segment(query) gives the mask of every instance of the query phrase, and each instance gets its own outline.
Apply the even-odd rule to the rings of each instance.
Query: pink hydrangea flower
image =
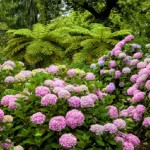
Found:
[[[60,91],[65,89],[61,87],[54,87],[53,92],[53,93],[58,94],[59,90]]]
[[[131,69],[127,67],[126,67],[122,69],[122,73],[124,74],[128,74],[131,73]]]
[[[62,116],[57,116],[52,118],[51,118],[49,122],[49,129],[50,129],[54,131],[60,131],[66,127],[66,125],[65,118]]]
[[[109,83],[106,87],[106,92],[108,93],[112,93],[115,89],[115,84],[113,83]]]
[[[115,119],[113,122],[113,124],[117,126],[118,129],[122,129],[126,128],[126,122],[122,119]]]
[[[6,139],[5,143],[0,144],[0,146],[4,148],[4,150],[9,150],[11,146],[12,148],[13,144],[10,139]]]
[[[65,98],[66,99],[70,98],[71,95],[69,91],[67,90],[60,90],[58,93],[58,97],[61,98]]]
[[[71,97],[69,100],[68,98],[69,106],[71,106],[77,108],[80,106],[80,98],[76,96]]]
[[[111,60],[109,63],[109,68],[113,68],[117,65],[115,60]]]
[[[93,124],[92,126],[91,124],[90,131],[96,134],[97,135],[102,135],[104,131],[104,126],[102,125],[97,124]]]
[[[57,101],[57,96],[54,94],[49,94],[45,95],[43,98],[42,96],[41,103],[42,106],[47,106],[48,104],[55,105]]]
[[[9,60],[8,60],[4,62],[3,65],[4,66],[9,65],[14,68],[16,65],[13,61]]]
[[[37,86],[35,90],[36,96],[45,96],[45,95],[50,93],[50,89],[48,87],[42,86],[38,86],[38,88]]]
[[[0,109],[0,121],[2,121],[4,117],[4,113],[3,110]]]
[[[76,74],[76,70],[75,69],[71,69],[67,71],[67,75],[71,77],[72,77]]]
[[[92,107],[94,106],[94,100],[90,97],[92,96],[82,96],[80,100],[81,108]]]
[[[134,150],[134,145],[132,143],[128,142],[123,142],[123,150]]]
[[[127,91],[127,94],[131,96],[134,94],[135,90],[137,90],[137,88],[132,86],[133,87],[129,87]]]
[[[130,66],[134,66],[138,64],[137,63],[140,61],[138,59],[134,59],[130,61]]]
[[[70,84],[69,84],[65,86],[65,90],[68,90],[70,92],[75,91],[75,86],[74,86]]]
[[[125,42],[129,42],[133,40],[134,38],[134,36],[133,35],[129,35],[124,38]]]
[[[8,95],[4,96],[1,100],[1,104],[4,105],[9,105],[9,103],[15,101],[16,100],[16,96],[14,95]]]
[[[90,93],[90,94],[87,95],[90,96],[93,100],[94,102],[98,100],[98,96],[95,94]]]
[[[109,106],[108,114],[112,117],[115,118],[119,117],[118,116],[118,111],[116,107],[114,106]]]
[[[53,87],[53,82],[55,81],[51,80],[45,80],[44,83],[45,86]]]
[[[19,107],[16,105],[15,100],[10,102],[9,101],[8,107],[12,109],[15,109]]]
[[[116,125],[115,125],[111,123],[108,123],[104,125],[104,131],[106,131],[110,133],[110,134],[117,133],[118,130]]]
[[[135,59],[139,59],[143,57],[142,53],[138,52],[134,54],[133,57]]]
[[[124,117],[128,117],[128,112],[125,108],[124,110],[120,111],[119,116]]]
[[[78,110],[74,109],[69,111],[68,111],[65,118],[66,120],[66,125],[72,128],[73,129],[77,127],[82,125],[84,122],[85,118],[82,112]]]
[[[40,112],[38,112],[34,114],[30,117],[31,122],[35,124],[43,124],[45,122],[46,116]]]
[[[89,74],[88,72],[85,78],[87,80],[94,80],[95,79],[95,75],[94,74],[89,72]]]
[[[142,122],[142,124],[145,128],[146,127],[150,127],[150,117],[147,117],[143,119],[145,120]]]
[[[115,79],[116,79],[120,78],[121,74],[122,74],[120,70],[116,70],[115,73]]]
[[[140,69],[144,69],[147,65],[147,63],[145,62],[140,62],[137,64],[137,68]]]
[[[150,91],[150,80],[148,80],[145,85],[147,90]]]
[[[145,97],[145,93],[143,92],[138,92],[135,94],[134,95],[132,99],[134,103],[136,103],[144,99]]]
[[[46,71],[49,73],[53,74],[57,74],[59,69],[58,66],[54,65],[50,65],[47,69],[46,67]]]
[[[132,75],[130,79],[131,82],[134,83],[135,83],[138,77],[138,75],[136,74],[134,75]]]
[[[13,76],[9,76],[5,78],[4,82],[9,83],[11,83],[15,81],[15,80]]]
[[[63,134],[59,139],[59,144],[66,149],[72,148],[72,147],[76,146],[77,142],[77,138],[72,134],[70,133],[68,134]]]

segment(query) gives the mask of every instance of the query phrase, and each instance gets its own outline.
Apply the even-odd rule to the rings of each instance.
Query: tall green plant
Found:
[[[5,52],[9,55],[11,59],[24,60],[29,64],[31,65],[35,64],[39,64],[43,65],[49,63],[56,62],[57,60],[61,60],[63,55],[62,54],[63,49],[62,48],[59,41],[61,37],[56,34],[56,31],[54,35],[54,29],[52,25],[47,25],[45,26],[41,24],[35,24],[31,30],[29,29],[23,29],[13,30],[9,30],[8,33],[11,33],[13,37],[8,43],[8,45],[5,49]]]

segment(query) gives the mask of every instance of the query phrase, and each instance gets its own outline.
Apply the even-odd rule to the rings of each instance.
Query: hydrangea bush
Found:
[[[119,42],[110,53],[99,58],[97,63],[93,64],[90,66],[93,70],[86,72],[77,68],[68,68],[64,65],[51,65],[46,68],[40,68],[32,70],[25,70],[21,67],[19,73],[14,62],[8,61],[10,66],[7,68],[13,67],[6,74],[4,73],[5,69],[1,69],[0,73],[4,76],[0,79],[4,86],[1,94],[0,109],[0,147],[6,150],[11,149],[21,150],[26,149],[30,149],[37,150],[41,149],[48,150],[52,149],[89,150],[103,149],[104,150],[131,150],[138,149],[139,145],[144,143],[148,145],[150,140],[150,134],[149,130],[150,124],[150,110],[149,106],[150,94],[150,59],[144,57],[144,55],[141,50],[141,46],[136,44],[132,44],[129,49],[129,43],[134,37],[131,34]],[[5,68],[5,61],[1,68]],[[12,74],[8,73],[12,69]]]

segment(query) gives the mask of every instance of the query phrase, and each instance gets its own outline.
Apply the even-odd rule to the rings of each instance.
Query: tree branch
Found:
[[[89,6],[90,5],[86,2],[85,1],[81,7],[82,7],[82,8],[87,10],[95,16],[95,18],[99,19],[101,21],[105,21],[107,18],[108,20],[108,18],[110,14],[112,9],[117,6],[117,4],[118,0],[106,0],[106,6],[105,7],[100,13],[96,11],[93,7]]]

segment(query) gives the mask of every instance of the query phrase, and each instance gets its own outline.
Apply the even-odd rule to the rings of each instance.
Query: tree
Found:
[[[35,24],[32,29],[25,29],[11,30],[7,31],[12,35],[12,39],[8,42],[8,46],[5,48],[5,52],[11,59],[16,60],[24,61],[28,64],[33,65],[37,65],[35,66],[40,67],[54,62],[61,61],[61,59],[63,56],[62,52],[63,50],[59,43],[59,42],[61,39],[61,37],[57,35],[59,34],[54,33],[55,30],[51,24],[49,25]]]

